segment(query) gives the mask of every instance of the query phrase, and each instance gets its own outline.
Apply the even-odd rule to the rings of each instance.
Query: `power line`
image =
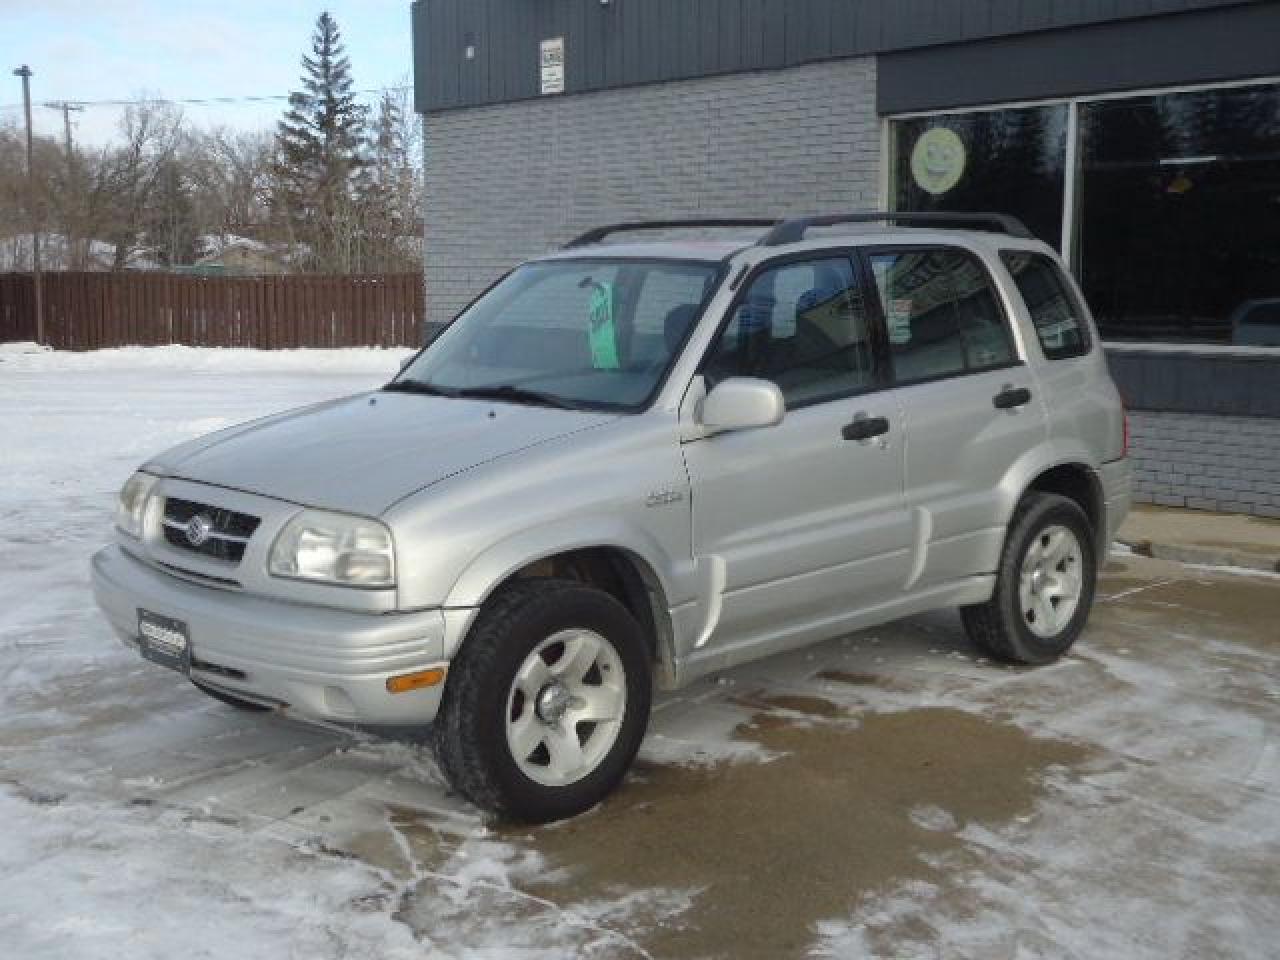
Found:
[[[74,108],[95,107],[129,106],[144,103],[182,105],[218,105],[242,103],[258,103],[287,102],[293,94],[251,95],[220,97],[190,98],[172,98],[143,96],[127,99],[82,100],[70,99],[63,101]],[[407,84],[357,90],[351,92],[353,96],[367,96],[390,92],[404,92],[412,88]],[[23,109],[23,103],[0,104],[0,110]]]

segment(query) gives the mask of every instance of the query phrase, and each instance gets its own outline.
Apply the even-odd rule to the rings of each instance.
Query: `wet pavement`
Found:
[[[597,956],[706,957],[901,956],[1268,956],[1280,938],[1280,761],[1276,746],[1280,712],[1280,580],[1214,575],[1144,558],[1120,557],[1107,568],[1090,628],[1070,658],[1044,669],[1017,669],[987,662],[965,641],[955,614],[938,612],[727,672],[660,701],[640,761],[622,791],[584,818],[536,830],[487,823],[442,787],[428,752],[414,744],[345,737],[272,717],[240,714],[198,694],[162,670],[116,656],[19,701],[0,734],[0,757],[7,789],[36,809],[80,799],[291,843],[325,858],[369,864],[382,879],[352,898],[358,908],[413,930],[423,948],[460,956],[521,946]]]
[[[1091,623],[1078,647],[1058,665],[1027,670],[990,663],[966,642],[955,612],[937,612],[746,666],[660,698],[638,763],[621,790],[596,810],[570,822],[530,830],[489,823],[447,791],[421,745],[345,735],[229,708],[120,647],[91,603],[86,560],[107,535],[116,490],[136,462],[163,446],[217,426],[373,385],[393,372],[398,357],[347,352],[324,359],[171,350],[53,356],[0,367],[0,430],[8,439],[0,518],[0,956],[20,959],[197,957],[414,958],[915,958],[1273,958],[1280,936],[1280,576],[1224,574],[1131,555],[1115,557],[1103,576]]]

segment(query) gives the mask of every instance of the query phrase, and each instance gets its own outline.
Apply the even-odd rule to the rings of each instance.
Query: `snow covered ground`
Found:
[[[374,741],[233,712],[116,644],[91,603],[86,562],[107,535],[116,490],[138,462],[168,444],[241,420],[384,383],[403,351],[230,351],[173,347],[70,354],[0,348],[0,956],[19,958],[305,957],[309,958],[822,957],[1274,957],[1280,933],[1280,665],[1280,583],[1123,556],[1110,569],[1086,640],[1060,665],[1028,672],[987,664],[966,644],[951,613],[931,615],[745,667],[660,700],[637,770],[617,797],[582,819],[533,831],[487,824],[448,792],[419,744]]]

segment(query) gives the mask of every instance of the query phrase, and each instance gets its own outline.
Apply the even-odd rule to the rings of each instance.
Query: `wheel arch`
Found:
[[[1095,554],[1100,564],[1104,561],[1108,546],[1106,542],[1107,534],[1105,497],[1101,481],[1096,471],[1085,462],[1078,460],[1069,460],[1043,468],[1031,478],[1024,488],[1020,501],[1030,493],[1036,492],[1056,494],[1072,501],[1078,505],[1088,520],[1093,533]]]
[[[452,658],[464,642],[481,608],[497,591],[512,581],[543,578],[576,580],[609,593],[635,617],[650,644],[650,654],[662,682],[674,678],[674,633],[670,612],[670,564],[659,546],[634,537],[612,536],[560,536],[552,530],[536,534],[525,534],[488,550],[469,566],[452,588],[445,605],[447,610],[467,610],[464,624],[446,642],[445,657]]]

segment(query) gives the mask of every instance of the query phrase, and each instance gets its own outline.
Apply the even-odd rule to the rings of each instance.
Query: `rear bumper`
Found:
[[[1115,539],[1130,510],[1132,502],[1132,467],[1127,457],[1101,464],[1099,476],[1103,491],[1106,523],[1106,537],[1105,544],[1108,548]]]
[[[123,643],[137,649],[138,608],[186,622],[193,654],[192,679],[245,698],[281,708],[304,719],[365,725],[415,726],[431,722],[438,710],[443,684],[394,695],[386,691],[387,678],[443,664],[445,620],[439,609],[403,614],[360,613],[282,602],[192,583],[153,569],[115,545],[99,551],[92,559],[92,579],[95,599]]]

